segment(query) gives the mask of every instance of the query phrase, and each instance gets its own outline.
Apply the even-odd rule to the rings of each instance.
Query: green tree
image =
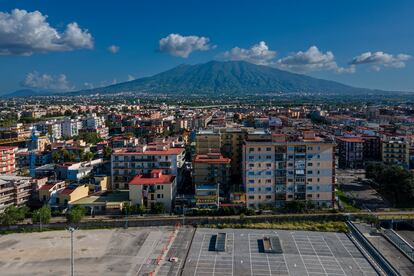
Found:
[[[48,205],[44,205],[39,209],[33,212],[32,215],[32,222],[35,223],[49,224],[51,217],[51,209]]]
[[[85,215],[86,211],[84,208],[78,206],[74,206],[76,207],[71,208],[66,215],[67,222],[71,224],[78,224],[82,219]]]
[[[112,153],[112,148],[111,148],[107,146],[106,145],[103,149],[103,155],[105,159],[109,159]]]
[[[5,209],[4,213],[0,215],[0,221],[2,225],[11,225],[16,224],[19,222],[23,221],[28,214],[29,212],[29,208],[25,206],[19,207],[14,206],[10,206]]]
[[[155,204],[152,210],[155,214],[160,214],[165,213],[165,207],[163,203],[158,202],[156,203]]]
[[[54,163],[58,163],[60,161],[61,157],[62,156],[58,153],[60,152],[56,152],[56,151],[52,153],[52,159]]]
[[[371,164],[366,167],[366,177],[371,179],[375,181],[379,185],[378,190],[379,193],[389,200],[392,205],[396,207],[414,207],[414,179],[412,175],[409,171],[405,169],[400,166],[394,165],[388,165],[379,163],[381,164]]]

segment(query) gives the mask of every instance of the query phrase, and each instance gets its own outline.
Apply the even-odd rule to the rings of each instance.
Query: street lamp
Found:
[[[74,276],[74,253],[73,238],[73,234],[76,229],[72,227],[69,227],[68,230],[70,232],[71,236],[71,274],[69,275]]]

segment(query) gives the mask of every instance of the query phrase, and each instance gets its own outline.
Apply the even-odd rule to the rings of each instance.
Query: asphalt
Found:
[[[375,270],[344,233],[329,233],[302,231],[235,229],[197,229],[182,275],[292,275],[377,275]],[[261,247],[261,240],[267,236],[276,236],[280,238],[283,254],[264,253]],[[225,252],[214,252],[211,242],[215,234],[223,232],[227,234],[227,243]]]

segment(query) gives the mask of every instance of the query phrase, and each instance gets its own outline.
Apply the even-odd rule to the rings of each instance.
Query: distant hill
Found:
[[[46,96],[56,94],[56,92],[54,91],[41,91],[29,89],[22,89],[3,95],[0,96],[4,98],[20,97],[39,96]]]
[[[76,95],[102,93],[138,92],[157,93],[219,94],[244,94],[277,92],[286,93],[298,92],[321,93],[367,93],[375,90],[352,87],[336,82],[319,79],[300,74],[293,73],[266,66],[257,65],[242,61],[211,61],[203,64],[191,65],[180,65],[167,71],[151,76],[95,89],[69,92],[69,95]]]

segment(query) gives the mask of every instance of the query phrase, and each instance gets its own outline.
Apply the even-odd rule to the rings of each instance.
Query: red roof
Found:
[[[358,137],[337,137],[336,139],[340,141],[351,143],[362,143],[364,142],[362,138]]]
[[[165,175],[161,174],[157,177],[153,177],[153,175],[151,174],[142,174],[134,177],[129,183],[131,185],[149,185],[166,184],[170,184],[174,181],[175,177],[174,175]]]
[[[77,187],[67,187],[63,189],[60,193],[61,194],[68,195],[72,193],[76,188]]]
[[[123,149],[112,154],[117,155],[126,155],[124,154],[131,155],[176,155],[180,154],[185,150],[182,148],[169,148],[171,149],[163,150],[147,150],[143,152],[138,152],[128,151],[127,149]]]
[[[47,191],[53,188],[56,184],[57,183],[53,183],[51,184],[46,184],[40,187],[39,190],[47,190]]]
[[[224,157],[219,154],[210,153],[206,155],[197,155],[195,158],[194,162],[197,163],[222,163],[227,164],[231,162],[231,159],[229,158]]]

